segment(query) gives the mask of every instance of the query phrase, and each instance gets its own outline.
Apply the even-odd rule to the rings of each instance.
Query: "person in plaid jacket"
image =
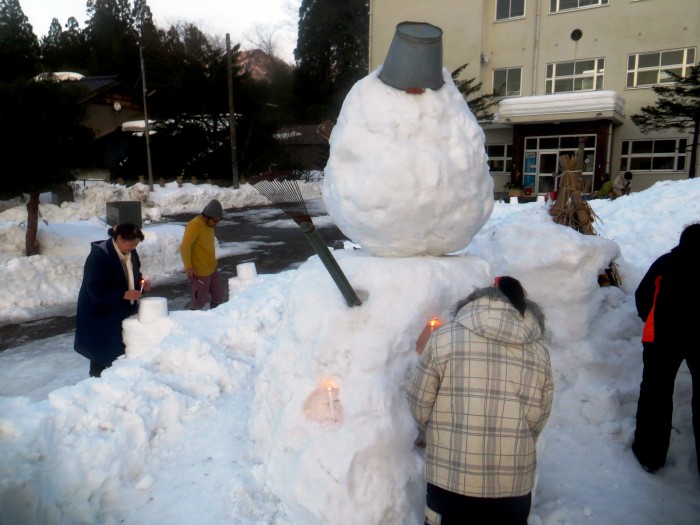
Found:
[[[544,316],[540,308],[528,299],[519,281],[511,277],[499,277],[492,287],[477,290],[456,306],[454,318],[430,337],[407,394],[411,415],[426,433],[425,469],[427,482],[426,525],[447,525],[466,522],[527,525],[536,468],[536,441],[550,414],[553,397],[553,380],[548,350],[541,342],[544,331]]]

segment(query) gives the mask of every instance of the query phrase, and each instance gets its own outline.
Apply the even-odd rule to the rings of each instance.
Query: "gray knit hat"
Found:
[[[208,217],[215,219],[221,219],[223,212],[222,206],[220,202],[216,199],[212,199],[205,207],[202,214]]]

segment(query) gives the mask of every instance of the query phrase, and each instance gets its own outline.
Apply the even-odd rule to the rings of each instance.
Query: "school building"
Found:
[[[588,191],[601,174],[609,173],[613,179],[619,172],[633,171],[632,191],[642,190],[661,180],[674,180],[688,178],[691,134],[672,131],[643,134],[630,118],[644,106],[654,105],[657,98],[651,87],[671,83],[666,69],[684,76],[700,59],[700,0],[442,0],[430,3],[424,0],[370,0],[370,70],[383,64],[398,24],[405,21],[430,23],[443,29],[443,65],[451,72],[466,63],[470,64],[461,75],[482,82],[482,93],[493,93],[500,98],[495,120],[484,126],[488,156],[496,192],[503,189],[513,170],[520,170],[525,186],[535,195],[557,190],[560,155],[576,153],[580,137],[585,140],[583,176]]]

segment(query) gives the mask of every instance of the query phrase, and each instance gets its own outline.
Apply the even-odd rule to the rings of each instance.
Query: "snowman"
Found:
[[[442,30],[429,24],[406,22],[399,24],[384,65],[356,83],[346,98],[330,138],[330,156],[324,175],[323,199],[329,214],[343,233],[372,255],[385,257],[438,256],[464,249],[489,218],[493,208],[493,183],[487,163],[483,132],[442,63]]]
[[[452,252],[463,250],[488,219],[493,207],[493,183],[489,175],[482,131],[442,64],[441,30],[428,24],[400,23],[384,67],[361,79],[348,94],[330,138],[331,149],[323,189],[323,200],[335,224],[362,249],[335,251],[335,257],[363,302],[352,307],[342,299],[318,258],[312,258],[297,269],[285,299],[286,315],[269,354],[263,353],[250,426],[260,464],[254,477],[282,501],[290,524],[333,525],[422,525],[425,483],[421,451],[414,446],[417,430],[406,406],[405,386],[417,363],[416,342],[427,321],[436,317],[446,321],[453,304],[492,279],[490,265],[480,258]],[[403,62],[403,50],[412,61]]]

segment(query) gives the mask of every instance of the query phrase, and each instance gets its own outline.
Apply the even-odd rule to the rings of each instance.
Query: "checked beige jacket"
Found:
[[[410,410],[418,425],[426,429],[425,469],[428,482],[455,493],[469,496],[493,498],[525,495],[532,490],[536,467],[536,441],[550,414],[553,396],[553,381],[548,351],[540,342],[544,328],[544,318],[536,304],[529,302],[523,317],[497,288],[485,288],[472,294],[451,322],[435,332],[429,340],[407,394]]]

